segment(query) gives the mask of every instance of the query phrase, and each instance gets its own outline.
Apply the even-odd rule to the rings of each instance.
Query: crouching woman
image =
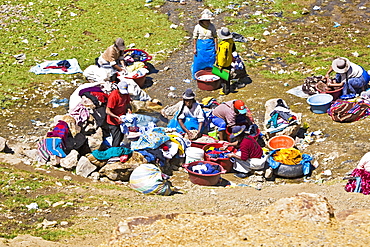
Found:
[[[240,178],[244,178],[252,174],[256,170],[263,170],[265,167],[267,156],[263,156],[263,151],[261,147],[254,138],[249,137],[249,133],[245,130],[247,126],[241,125],[243,126],[234,126],[232,129],[232,133],[230,137],[238,142],[239,150],[238,152],[228,154],[228,156],[233,163],[233,169],[239,173],[234,175]]]
[[[192,89],[188,88],[183,94],[183,100],[180,105],[180,109],[176,112],[174,117],[172,118],[167,127],[175,128],[181,133],[186,133],[190,140],[196,139],[200,137],[205,126],[204,124],[205,120],[205,116],[203,110],[201,106],[195,99],[195,95]],[[196,130],[194,134],[191,130]]]

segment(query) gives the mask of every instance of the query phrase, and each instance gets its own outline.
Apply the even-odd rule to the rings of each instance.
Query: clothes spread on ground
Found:
[[[38,151],[41,158],[46,162],[50,160],[50,156],[53,155],[62,158],[66,157],[66,153],[64,151],[64,147],[63,140],[59,137],[48,137],[38,142]]]
[[[293,115],[291,111],[288,106],[286,106],[284,102],[280,99],[277,100],[277,104],[276,106],[270,114],[270,118],[267,122],[266,124],[267,132],[271,133],[275,133],[280,131],[284,129],[289,126],[297,123],[297,116]]]
[[[129,180],[131,188],[145,194],[170,195],[172,192],[171,185],[168,180],[168,176],[162,173],[158,167],[152,164],[143,164],[138,167],[134,169],[134,170],[130,176],[130,180]]]
[[[71,65],[67,60],[61,60],[63,61],[59,61],[56,66],[48,66],[43,69],[60,69],[65,72],[68,72],[68,68],[72,66]]]
[[[40,64],[38,64],[30,69],[29,72],[32,72],[38,75],[41,74],[67,74],[82,73],[82,71],[79,66],[77,59],[73,58],[74,59],[46,61]],[[57,64],[63,61],[66,61],[70,64],[70,68],[69,66],[68,69],[65,69],[67,64],[63,62],[62,66]]]
[[[190,170],[196,173],[203,174],[216,174],[220,173],[220,169],[219,165],[214,165],[207,163],[203,163],[203,162],[196,165],[190,167]]]
[[[137,141],[135,141],[131,142],[131,149],[136,151],[137,150],[156,149],[161,145],[170,139],[170,137],[164,132],[162,128],[158,127],[153,128],[153,129],[146,131],[141,135]]]
[[[133,152],[132,150],[125,147],[110,147],[110,148],[104,151],[94,150],[92,153],[92,154],[96,159],[101,160],[107,160],[113,157],[118,157],[124,155],[128,155],[132,153]]]
[[[370,104],[369,104],[362,102],[351,102],[338,99],[331,105],[328,111],[328,113],[331,117],[333,121],[340,122],[350,122],[357,121],[366,117],[370,114]]]

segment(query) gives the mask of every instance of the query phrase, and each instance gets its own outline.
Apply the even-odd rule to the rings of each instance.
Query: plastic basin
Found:
[[[302,166],[302,164],[293,165],[289,165],[281,164],[278,168],[274,170],[274,174],[280,177],[289,178],[295,178],[302,177],[304,176]]]
[[[199,185],[207,186],[211,186],[215,185],[219,183],[221,177],[220,175],[225,173],[226,171],[223,167],[216,163],[208,161],[197,161],[187,164],[183,165],[183,166],[188,173],[189,177],[189,180],[193,183]],[[194,172],[190,169],[193,166],[200,164],[204,164],[207,163],[212,165],[216,165],[220,167],[220,172],[215,174],[201,174]]]
[[[205,136],[209,138],[214,140],[214,142],[207,143],[203,142],[191,141],[191,147],[195,147],[204,149],[203,148],[204,146],[208,144],[216,143],[217,141],[216,139],[212,137],[207,135],[203,135],[203,137]]]
[[[316,94],[311,96],[307,99],[307,103],[311,106],[311,111],[317,114],[321,114],[326,113],[330,106],[333,99],[333,96],[330,94]]]
[[[210,91],[219,89],[221,86],[221,82],[220,77],[217,76],[213,74],[211,69],[207,69],[203,70],[200,70],[194,74],[197,81],[198,88],[202,90]]]
[[[271,138],[268,142],[268,148],[272,150],[279,149],[292,148],[295,144],[295,142],[293,138],[289,136],[285,135],[280,135],[282,136],[275,136]]]
[[[320,90],[317,86],[317,85],[316,83],[315,87],[318,92],[321,93],[329,94],[333,96],[333,100],[335,100],[339,98],[342,94],[343,87],[340,88],[336,90],[332,91],[325,91],[325,92]]]
[[[227,172],[231,172],[233,168],[233,165],[229,158],[213,158],[206,154],[206,152],[210,147],[219,148],[223,146],[223,144],[221,143],[212,143],[204,146],[203,149],[205,153],[204,156],[205,156],[205,160],[208,161],[214,162],[222,166],[226,171]],[[235,152],[236,151],[234,147],[228,147],[228,151],[233,152]]]

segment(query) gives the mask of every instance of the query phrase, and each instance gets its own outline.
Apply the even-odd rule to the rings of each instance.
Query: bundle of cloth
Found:
[[[348,183],[346,184],[345,189],[348,192],[353,192],[362,193],[366,195],[370,194],[370,152],[367,152],[361,159],[359,163],[356,168],[352,171],[351,176]]]
[[[332,120],[338,122],[353,122],[365,118],[370,115],[370,105],[369,103],[361,102],[351,102],[339,99],[337,99],[330,107],[328,111],[329,116],[331,116]]]
[[[130,177],[129,181],[131,188],[144,194],[164,195],[166,196],[171,195],[174,191],[172,185],[169,180],[169,176],[161,172],[161,170],[156,165],[152,164],[141,164],[139,167],[135,168]]]
[[[265,112],[265,119],[264,123],[265,129],[269,138],[274,136],[287,135],[293,136],[296,135],[300,127],[301,121],[301,113],[295,113],[291,111],[289,107],[283,99],[277,99],[272,99],[268,100],[265,104],[266,111]]]

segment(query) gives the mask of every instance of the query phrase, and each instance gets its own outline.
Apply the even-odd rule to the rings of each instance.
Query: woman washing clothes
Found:
[[[215,26],[209,21],[214,18],[212,18],[212,12],[207,9],[202,12],[199,22],[195,27],[193,33],[193,50],[194,56],[193,63],[191,69],[193,79],[195,79],[195,73],[200,70],[207,68],[211,68],[215,62],[216,57],[217,41],[217,35]]]
[[[194,92],[189,87],[183,94],[183,100],[179,110],[171,120],[168,127],[172,127],[177,128],[179,132],[183,132],[187,134],[190,140],[196,139],[201,137],[205,119],[204,113],[202,108],[200,104],[196,102]],[[190,130],[197,130],[196,134]]]
[[[367,89],[368,84],[370,80],[370,77],[366,70],[357,64],[350,62],[347,58],[341,57],[333,60],[332,64],[325,76],[328,80],[331,72],[333,71],[337,72],[335,80],[336,83],[328,83],[327,85],[331,87],[343,87],[343,95],[352,94],[359,94]]]
[[[256,140],[250,137],[248,131],[245,130],[247,126],[241,125],[243,126],[234,126],[232,129],[232,133],[229,138],[235,139],[239,145],[239,151],[235,153],[229,153],[228,156],[233,163],[233,169],[239,172],[234,175],[240,178],[245,178],[252,174],[256,170],[263,170],[265,167],[267,156],[263,156],[263,151],[261,147]],[[272,170],[268,169],[265,173],[265,177],[268,178],[272,176]]]

